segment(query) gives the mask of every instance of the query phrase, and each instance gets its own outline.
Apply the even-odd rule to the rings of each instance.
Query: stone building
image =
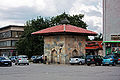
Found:
[[[44,36],[44,56],[48,57],[47,58],[47,61],[51,63],[61,63],[63,64],[68,63],[70,57],[77,56],[85,55],[86,51],[85,53],[85,47],[86,39],[88,35],[92,36],[97,35],[97,33],[81,28],[75,26],[69,25],[65,25],[66,24],[62,25],[58,25],[53,27],[48,28],[35,32],[31,33],[34,34],[38,34]]]
[[[24,30],[24,26],[10,25],[0,28],[0,56],[15,56],[17,53],[16,49],[15,44],[19,39],[22,34]]]

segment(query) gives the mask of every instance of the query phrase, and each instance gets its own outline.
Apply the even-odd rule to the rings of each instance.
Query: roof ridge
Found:
[[[63,27],[64,27],[64,31],[65,33],[66,29],[65,23]]]

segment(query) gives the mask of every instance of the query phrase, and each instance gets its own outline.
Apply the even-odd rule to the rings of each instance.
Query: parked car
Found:
[[[11,56],[9,59],[14,63],[16,61],[17,57],[18,56]]]
[[[26,64],[29,65],[29,61],[27,56],[25,55],[19,55],[16,60],[15,63],[15,65],[25,64],[24,65]]]
[[[36,56],[32,56],[31,58],[31,62],[32,61],[36,58],[38,57]]]
[[[12,64],[11,60],[7,57],[0,56],[0,66],[12,66]]]
[[[43,56],[37,56],[34,60],[33,58],[33,63],[43,63]]]
[[[118,58],[118,64],[120,64],[120,58]]]
[[[102,63],[104,65],[114,65],[112,66],[116,65],[117,61],[118,63],[118,57],[115,55],[108,55],[104,57]]]
[[[75,56],[69,59],[71,60],[69,62],[71,65],[76,64],[80,64],[78,65],[85,64],[85,57],[83,56]]]
[[[99,64],[99,67],[102,63],[102,57],[98,55],[88,55],[86,58],[86,63],[89,67],[91,64],[95,64],[97,67]]]

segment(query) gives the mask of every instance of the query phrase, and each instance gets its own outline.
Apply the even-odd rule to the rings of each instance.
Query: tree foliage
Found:
[[[37,17],[37,19],[35,19],[27,21],[24,27],[24,32],[20,39],[16,44],[16,47],[18,51],[18,54],[24,54],[29,56],[30,57],[33,55],[42,55],[43,53],[44,48],[43,45],[44,47],[43,37],[38,35],[32,35],[31,33],[39,30],[44,29],[48,27],[49,27],[49,20],[47,19],[45,19],[41,17]]]
[[[81,19],[85,16],[83,14],[73,15],[66,14],[65,11],[63,14],[53,17],[52,17],[50,21],[52,27],[53,26],[61,24],[61,22],[60,24],[61,20],[65,19],[66,17],[70,23],[68,24],[72,25],[86,29],[87,28],[87,24]]]
[[[76,26],[81,27],[85,29],[87,28],[87,26],[85,22],[81,20],[83,19],[82,18],[85,16],[81,14],[77,15],[72,15],[72,16],[68,14],[65,13],[65,12],[60,15],[55,16],[50,18],[44,18],[40,16],[41,17],[37,17],[37,19],[34,19],[27,21],[24,27],[24,32],[20,39],[16,44],[16,47],[18,51],[18,54],[24,54],[29,56],[30,57],[33,55],[42,55],[44,52],[44,44],[43,37],[39,35],[31,35],[31,33],[36,31],[50,27],[57,25],[59,25],[61,20],[64,20],[62,19],[67,18],[70,22],[69,24]]]

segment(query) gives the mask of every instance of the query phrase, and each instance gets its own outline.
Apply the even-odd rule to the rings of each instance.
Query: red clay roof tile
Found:
[[[58,33],[59,32],[60,33],[65,32],[68,33],[66,32],[77,33],[79,34],[82,33],[90,34],[97,35],[97,33],[89,30],[78,27],[71,25],[59,25],[55,26],[48,28],[38,31],[31,33],[34,34],[44,34],[48,33],[46,34],[54,33]]]

